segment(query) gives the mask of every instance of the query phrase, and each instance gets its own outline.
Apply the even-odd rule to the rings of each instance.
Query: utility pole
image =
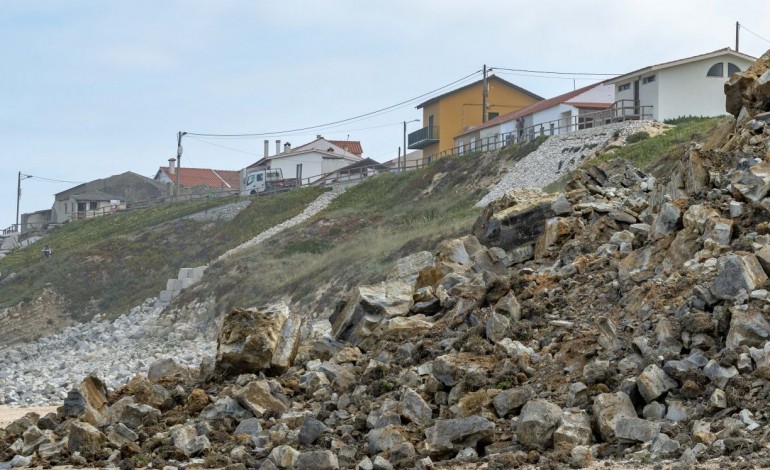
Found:
[[[482,123],[487,123],[488,92],[487,71],[487,67],[484,63],[483,70],[483,90],[482,99],[483,97],[482,104]]]
[[[403,131],[403,158],[399,167],[399,171],[403,170],[404,172],[406,169],[406,159],[405,159],[407,147],[407,136],[406,127],[407,123],[408,122],[404,121],[403,126],[404,126]],[[399,152],[400,157],[402,153],[401,151],[400,151]]]
[[[739,52],[739,31],[740,25],[738,21],[736,21],[735,41],[735,51],[738,52]]]
[[[17,189],[17,202],[16,209],[15,230],[16,232],[20,232],[19,221],[19,212],[21,192],[20,181],[21,183],[21,174],[22,173],[18,172]]]
[[[177,167],[176,172],[175,191],[175,195],[178,199],[179,193],[179,175],[181,171],[181,161],[183,150],[182,144],[181,144],[183,135],[186,135],[186,132],[179,131],[177,135]]]
[[[33,176],[23,174],[20,172],[18,172],[17,187],[17,200],[16,211],[15,230],[20,233],[20,225],[19,218],[20,208],[21,188],[20,183],[23,177],[23,179],[31,178]]]

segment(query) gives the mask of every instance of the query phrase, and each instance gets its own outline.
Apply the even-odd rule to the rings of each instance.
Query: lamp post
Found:
[[[413,119],[415,120],[408,121],[404,121],[403,124],[403,170],[406,171],[406,166],[407,134],[407,125],[408,123],[417,122],[420,120],[418,119]],[[399,164],[399,170],[401,170],[401,166]]]

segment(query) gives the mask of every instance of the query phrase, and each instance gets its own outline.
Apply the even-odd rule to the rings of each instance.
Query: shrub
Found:
[[[640,131],[629,135],[626,139],[627,144],[632,144],[650,138],[650,136],[648,132],[644,131]]]

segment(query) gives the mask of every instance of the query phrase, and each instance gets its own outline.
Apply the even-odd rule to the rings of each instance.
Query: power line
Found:
[[[770,40],[767,39],[757,34],[745,27],[745,25],[741,24],[739,24],[739,27],[743,29],[760,39],[766,42],[770,43]]]
[[[26,175],[22,174],[22,176],[35,179],[40,180],[47,182],[65,183],[72,184],[85,184],[85,182],[84,182],[61,180],[54,179],[42,177],[30,175]]]
[[[567,75],[572,75],[576,76],[580,75],[597,76],[617,76],[622,74],[612,73],[600,73],[578,72],[566,72],[548,71],[536,70],[518,69],[497,67],[493,67],[488,70],[501,70],[515,72],[520,72],[533,73],[544,74]]]
[[[537,78],[557,79],[568,80],[579,80],[592,81],[601,80],[597,77],[565,77],[559,76],[537,75],[525,74],[521,73],[507,72],[497,72],[501,75],[512,76],[528,77]]]
[[[370,117],[374,115],[400,107],[430,95],[457,84],[470,78],[481,72],[481,69],[450,83],[438,88],[410,99],[373,111],[349,118],[318,125],[300,128],[278,131],[259,133],[227,134],[199,133],[187,132],[186,135],[192,135],[202,137],[256,137],[277,136],[293,132],[306,131],[324,128],[343,123],[359,120]]]

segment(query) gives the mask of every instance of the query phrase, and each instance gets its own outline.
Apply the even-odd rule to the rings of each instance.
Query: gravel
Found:
[[[522,188],[541,188],[549,184],[580,164],[584,160],[593,156],[604,149],[609,143],[619,138],[624,138],[629,135],[657,124],[652,121],[625,121],[594,128],[581,130],[569,134],[550,137],[535,151],[525,157],[514,165],[492,189],[475,205],[480,208],[503,197],[508,190]]]

